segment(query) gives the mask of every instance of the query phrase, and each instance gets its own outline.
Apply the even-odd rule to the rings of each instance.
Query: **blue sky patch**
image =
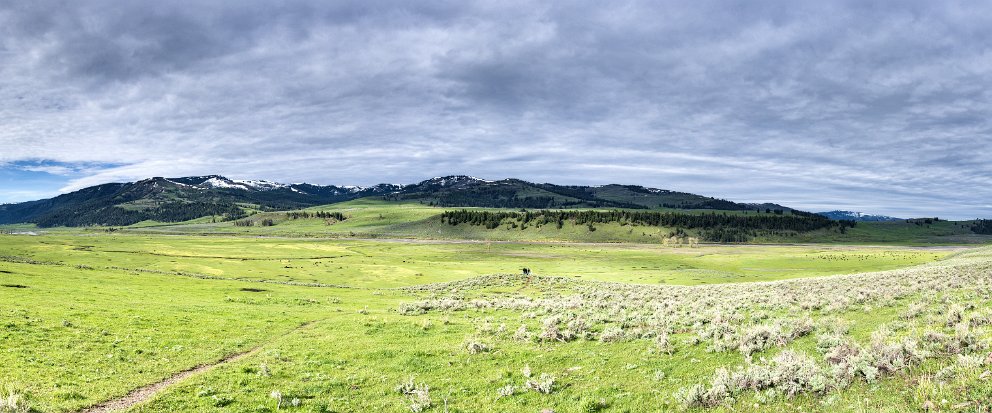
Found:
[[[113,164],[99,164],[87,163],[75,164],[41,160],[43,161],[19,161],[0,165],[0,203],[20,202],[46,198],[58,195],[61,189],[67,185],[73,180],[95,171],[113,167]]]

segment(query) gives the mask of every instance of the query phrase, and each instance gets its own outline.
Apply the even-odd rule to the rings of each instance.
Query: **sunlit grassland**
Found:
[[[399,241],[130,235],[126,234],[12,236],[0,238],[1,255],[16,255],[42,261],[60,261],[100,267],[114,267],[183,272],[235,279],[287,281],[381,288],[455,280],[483,274],[515,273],[525,266],[537,274],[565,276],[591,280],[654,284],[661,283],[684,285],[771,280],[892,269],[940,259],[953,251],[896,247],[783,246],[728,246],[710,245],[676,248],[650,244],[610,244]]]
[[[450,239],[502,241],[618,242],[633,243],[659,243],[676,229],[672,228],[614,223],[596,224],[593,231],[586,225],[578,225],[568,222],[560,229],[553,225],[529,225],[516,228],[504,226],[494,229],[462,224],[454,226],[441,222],[439,216],[442,212],[464,208],[440,208],[413,202],[392,202],[366,198],[352,201],[309,208],[301,211],[341,212],[349,218],[343,221],[319,219],[289,219],[285,212],[262,212],[245,219],[257,225],[245,227],[207,217],[180,223],[144,222],[122,229],[129,232],[178,234],[308,237]],[[954,222],[941,221],[925,225],[899,222],[861,222],[855,227],[842,232],[835,228],[804,233],[758,235],[751,243],[818,243],[924,245],[992,243],[992,236],[972,234],[969,221]],[[679,213],[702,214],[714,213],[737,215],[764,213],[760,212],[660,209]],[[276,225],[268,226],[258,225],[262,220],[270,220]],[[502,211],[488,208],[467,208],[479,210]]]
[[[648,327],[624,318],[669,296],[665,293],[634,300],[621,296],[601,302],[624,305],[589,318],[588,337],[565,341],[535,339],[548,316],[577,314],[600,306],[558,308],[556,302],[576,294],[631,294],[640,290],[599,281],[645,284],[667,288],[682,285],[723,288],[716,284],[817,277],[831,283],[835,274],[894,269],[958,258],[972,252],[894,247],[801,246],[711,246],[675,248],[651,244],[578,244],[394,241],[129,234],[61,230],[43,236],[0,235],[0,390],[21,394],[36,411],[75,411],[192,367],[261,345],[258,353],[186,380],[133,410],[145,412],[208,411],[298,411],[302,412],[411,411],[411,398],[394,390],[408,379],[430,386],[431,411],[469,412],[490,411],[532,412],[551,407],[557,412],[682,410],[674,394],[695,383],[707,383],[718,368],[743,365],[747,358],[737,351],[711,351],[709,341],[694,343],[698,330],[680,325],[671,332],[672,354],[660,351],[653,338],[632,336],[610,342],[599,338],[608,328],[622,326],[626,332]],[[740,411],[758,403],[764,410],[903,411],[919,407],[925,398],[960,403],[981,395],[972,389],[982,371],[963,373],[944,384],[922,389],[909,385],[945,367],[945,358],[871,383],[860,381],[827,394],[761,399],[750,393],[740,394],[732,404],[711,409]],[[955,327],[943,325],[946,309],[959,302],[970,304],[968,314],[981,314],[992,302],[966,285],[931,297],[924,293],[808,312],[817,324],[815,333],[757,352],[755,362],[791,349],[816,354],[817,334],[834,319],[849,323],[848,337],[866,344],[882,324],[905,323],[896,335],[913,335],[928,327],[953,335]],[[402,314],[402,305],[449,296],[464,302],[546,298],[553,301],[528,309],[484,307]],[[523,266],[536,272],[535,283],[514,275],[508,284],[412,290],[403,287],[442,282],[467,282],[488,274],[517,274]],[[791,307],[756,309],[747,312],[739,327],[803,317],[802,312]],[[556,378],[550,395],[527,389],[524,384],[544,373]],[[902,316],[913,303],[925,299],[928,307],[923,316],[908,320]],[[525,341],[513,336],[522,324],[536,337]],[[544,276],[561,276],[570,283],[543,285]],[[489,350],[472,354],[465,344],[483,342]],[[319,283],[343,287],[310,287],[280,283]],[[990,335],[985,325],[974,329],[983,341]],[[514,395],[499,397],[499,388],[515,387]],[[720,290],[713,290],[712,302],[720,303]],[[712,306],[694,310],[708,317]]]
[[[973,221],[948,221],[942,220],[931,224],[919,225],[903,221],[883,222],[865,222],[847,230],[844,234],[833,231],[816,231],[806,234],[799,234],[788,239],[789,242],[804,242],[866,244],[876,243],[916,245],[937,244],[985,244],[992,243],[992,236],[975,234],[970,229]],[[774,238],[766,241],[776,241]]]
[[[349,292],[326,289],[295,289],[280,285],[266,285],[263,292],[245,292],[240,289],[252,286],[246,283],[195,279],[133,272],[81,269],[76,267],[2,262],[0,268],[0,349],[0,383],[26,393],[39,411],[70,411],[113,396],[123,395],[133,388],[162,379],[173,373],[247,349],[269,340],[272,336],[287,332],[322,313],[330,313]],[[364,297],[369,301],[375,305],[375,297]]]
[[[568,223],[560,230],[554,226],[528,226],[524,228],[500,228],[489,230],[479,226],[463,225],[454,226],[441,222],[439,215],[446,211],[465,209],[499,212],[507,209],[481,208],[450,208],[434,207],[414,202],[390,202],[374,199],[364,198],[341,203],[302,209],[306,212],[331,211],[344,213],[348,218],[343,221],[330,221],[323,219],[289,219],[285,212],[258,213],[244,220],[257,224],[249,227],[237,226],[230,222],[213,222],[209,217],[181,223],[164,223],[144,222],[125,229],[129,231],[150,233],[260,235],[279,236],[383,238],[460,239],[503,241],[546,241],[658,243],[675,228],[623,225],[617,223],[597,224],[592,232],[588,226]],[[709,210],[683,210],[661,209],[665,211],[694,214],[715,213]],[[724,214],[742,215],[742,211],[715,211]],[[272,220],[275,225],[269,226],[258,225],[262,220]]]

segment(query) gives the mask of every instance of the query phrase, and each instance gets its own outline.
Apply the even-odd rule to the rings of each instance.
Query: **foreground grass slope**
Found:
[[[132,410],[146,412],[187,411],[465,411],[647,411],[693,409],[745,409],[847,411],[914,411],[930,401],[943,409],[987,401],[990,282],[992,251],[956,251],[879,248],[743,247],[663,248],[656,246],[384,242],[221,237],[145,236],[90,233],[35,236],[0,236],[0,366],[0,389],[37,411],[73,412],[183,370],[256,347],[261,351],[180,383]],[[485,275],[504,271],[502,265],[550,269],[536,276]],[[828,272],[853,272],[893,268],[890,272],[832,276]],[[311,287],[313,280],[341,287]],[[767,283],[716,283],[775,279]],[[694,265],[689,275],[675,267]],[[735,373],[742,365],[752,376]]]
[[[353,315],[356,328],[335,327],[315,328],[280,341],[278,349],[186,382],[136,411],[213,410],[220,399],[243,411],[297,410],[302,411],[537,411],[548,408],[563,412],[602,411],[656,411],[689,409],[811,411],[903,411],[924,409],[979,409],[988,399],[989,292],[987,286],[990,251],[962,255],[937,265],[886,273],[745,285],[645,288],[554,278],[521,279],[515,276],[496,276],[414,289],[397,309],[374,309]]]
[[[327,306],[332,297],[326,290],[292,291],[272,285],[264,294],[243,292],[244,283],[200,280],[142,273],[85,269],[75,267],[8,262],[0,263],[0,320],[1,362],[3,368],[0,383],[6,390],[28,395],[28,402],[39,411],[71,411],[115,395],[121,395],[140,385],[159,380],[177,371],[187,369],[263,343],[273,335],[288,331],[311,319],[310,308]]]

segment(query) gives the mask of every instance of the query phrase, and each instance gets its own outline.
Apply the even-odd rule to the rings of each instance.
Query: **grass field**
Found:
[[[7,404],[42,411],[71,412],[109,400],[194,367],[218,362],[217,366],[168,387],[130,409],[134,411],[336,412],[361,411],[539,411],[547,407],[559,412],[753,409],[821,411],[907,411],[932,403],[944,411],[988,400],[988,359],[991,251],[985,250],[833,246],[710,246],[674,248],[648,244],[505,243],[273,238],[135,234],[61,230],[38,236],[0,235],[0,388]],[[491,274],[516,274],[522,266],[534,269],[533,277]],[[224,359],[248,351],[241,359]]]
[[[560,229],[552,225],[488,229],[482,226],[462,225],[454,226],[441,222],[440,213],[462,208],[439,208],[412,202],[388,202],[371,198],[363,199],[299,210],[306,212],[339,212],[348,217],[342,221],[313,218],[291,219],[286,212],[261,212],[242,220],[254,224],[246,227],[208,217],[177,223],[146,221],[114,230],[124,233],[159,235],[179,235],[260,236],[302,238],[398,239],[553,242],[661,244],[676,228],[613,223],[596,225],[593,232],[586,226],[568,222]],[[800,233],[756,235],[749,244],[803,244],[808,243],[854,245],[976,245],[992,243],[992,235],[979,235],[971,231],[971,221],[940,221],[924,225],[900,221],[896,222],[862,222],[842,232],[836,228]],[[32,225],[0,225],[0,232],[73,233],[84,231],[96,233],[108,231],[103,227],[74,228],[37,228]],[[683,210],[668,210],[682,213],[701,214],[713,213],[743,215],[741,211]],[[507,211],[482,208],[467,208],[494,211]],[[271,226],[261,225],[264,221],[271,221]],[[688,230],[689,235],[697,235],[696,231]]]
[[[971,221],[940,221],[924,225],[918,225],[901,221],[895,222],[870,222],[860,223],[855,227],[848,230],[843,234],[827,231],[822,231],[798,235],[789,239],[793,242],[810,242],[860,244],[914,244],[918,245],[935,244],[980,244],[992,242],[992,236],[975,234],[970,231]]]
[[[3,254],[43,261],[74,263],[103,268],[110,267],[187,273],[232,279],[285,281],[363,287],[386,288],[457,280],[485,274],[515,273],[525,266],[536,274],[565,276],[591,280],[653,284],[662,283],[682,285],[772,280],[899,268],[942,258],[955,249],[924,249],[905,247],[789,246],[730,246],[710,245],[676,248],[650,244],[600,244],[424,241],[417,242],[364,240],[167,236],[114,234],[108,235],[64,234],[44,236],[10,236],[0,241]]]
[[[125,228],[126,232],[154,234],[220,235],[356,238],[391,238],[449,240],[582,242],[613,242],[659,244],[676,228],[634,225],[608,224],[597,224],[594,232],[586,226],[567,223],[560,229],[552,226],[486,229],[480,226],[460,225],[454,226],[441,222],[439,216],[443,211],[463,208],[440,208],[409,202],[388,202],[367,198],[352,201],[305,209],[309,212],[324,211],[340,212],[349,217],[343,221],[331,221],[323,219],[289,219],[284,212],[260,213],[247,219],[256,224],[268,219],[275,225],[240,227],[231,222],[213,222],[209,217],[181,223],[144,222]],[[931,245],[992,243],[992,236],[972,234],[969,222],[940,221],[929,225],[918,225],[901,222],[864,222],[842,233],[834,229],[787,235],[765,235],[755,238],[751,243],[828,243],[851,244]],[[741,215],[742,211],[677,210],[682,213],[721,213]],[[492,209],[470,208],[496,211]]]

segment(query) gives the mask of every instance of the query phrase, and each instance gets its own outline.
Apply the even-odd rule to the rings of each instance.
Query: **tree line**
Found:
[[[435,198],[421,201],[421,203],[432,206],[449,207],[468,206],[490,208],[514,208],[537,209],[570,208],[580,207],[591,208],[615,207],[644,209],[641,205],[607,201],[570,200],[551,196],[502,197],[498,196],[483,196],[467,194],[447,194]]]
[[[327,225],[331,224],[330,220],[339,221],[347,220],[347,216],[340,212],[328,211],[307,212],[303,211],[292,211],[285,213],[286,218],[291,220],[302,219],[324,219],[328,220]],[[278,223],[271,218],[266,218],[257,220],[249,219],[243,219],[235,221],[234,225],[238,227],[266,226],[273,226]]]
[[[101,225],[112,226],[125,226],[148,220],[153,220],[163,222],[181,222],[205,216],[221,216],[223,220],[234,220],[245,216],[243,210],[236,205],[201,202],[167,202],[153,208],[137,209],[127,209],[116,206],[110,206],[90,210],[80,209],[63,209],[40,217],[35,223],[40,227]]]
[[[333,219],[339,221],[343,221],[347,218],[342,212],[330,212],[326,211],[308,212],[295,211],[293,212],[287,212],[286,215],[288,219],[312,219],[316,218],[323,219]]]
[[[988,235],[992,235],[992,219],[976,219],[971,228],[972,232],[979,234]]]
[[[560,229],[566,221],[576,225],[587,225],[593,230],[595,224],[618,223],[622,225],[636,225],[662,227],[671,227],[679,229],[697,229],[705,240],[720,242],[744,242],[758,235],[771,233],[806,232],[828,228],[836,228],[842,231],[857,224],[853,221],[837,221],[815,214],[794,210],[790,215],[743,215],[723,213],[711,213],[693,214],[673,212],[617,210],[603,211],[587,210],[491,211],[463,210],[445,211],[440,217],[441,222],[451,225],[465,224],[484,227],[488,229],[496,229],[505,223],[513,227],[532,225],[538,226],[553,225]]]
[[[905,222],[913,224],[919,226],[927,225],[928,226],[936,222],[940,221],[940,217],[934,217],[932,218],[918,218],[906,219]]]
[[[681,209],[706,209],[729,210],[735,210],[748,211],[756,209],[746,205],[720,199],[708,199],[700,201],[680,201],[676,203],[662,203],[658,205],[662,208]]]

